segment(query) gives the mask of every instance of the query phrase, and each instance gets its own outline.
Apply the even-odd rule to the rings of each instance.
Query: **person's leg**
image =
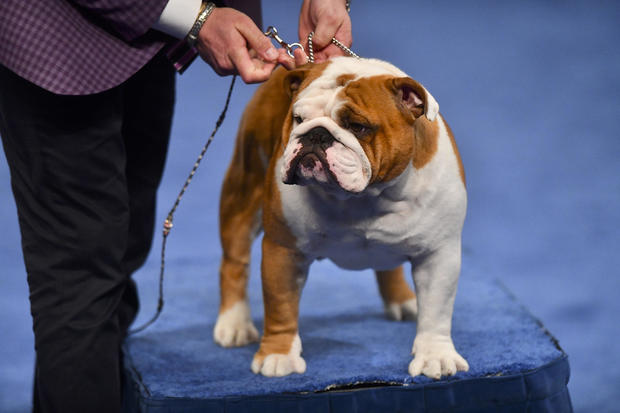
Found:
[[[43,412],[114,412],[120,410],[120,375],[119,349],[122,336],[117,309],[126,288],[127,276],[122,264],[127,246],[130,210],[125,170],[125,147],[121,131],[123,111],[121,88],[95,95],[78,97],[54,95],[23,80],[0,66],[0,133],[11,174],[11,181],[19,218],[24,258],[27,270],[37,358],[35,408]]]

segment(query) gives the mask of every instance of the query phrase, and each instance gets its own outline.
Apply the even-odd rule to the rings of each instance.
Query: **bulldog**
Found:
[[[264,304],[264,332],[251,366],[252,371],[267,376],[282,376],[306,371],[298,328],[298,304],[311,262],[324,257],[345,269],[373,269],[388,317],[398,320],[417,317],[417,329],[408,370],[412,376],[423,374],[436,379],[469,369],[467,362],[456,350],[451,337],[451,321],[461,262],[461,233],[466,211],[466,187],[462,163],[450,128],[440,114],[438,104],[428,90],[394,66],[379,60],[338,57],[321,64],[309,64],[290,72],[280,68],[256,92],[245,111],[240,124],[234,154],[221,191],[220,225],[223,253],[220,272],[221,302],[213,339],[223,347],[241,346],[260,338],[252,322],[246,294],[251,243],[264,230],[261,267]],[[402,264],[410,261],[416,294],[410,289],[404,277]]]

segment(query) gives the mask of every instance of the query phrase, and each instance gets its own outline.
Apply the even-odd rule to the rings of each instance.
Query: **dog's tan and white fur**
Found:
[[[311,64],[290,72],[280,69],[259,89],[247,107],[240,125],[235,152],[222,189],[220,221],[223,256],[220,275],[221,289],[221,306],[214,332],[215,341],[224,347],[244,345],[259,338],[251,319],[246,293],[251,242],[264,229],[262,252],[262,281],[265,312],[264,333],[251,365],[253,371],[270,377],[305,372],[301,341],[298,332],[298,304],[309,266],[315,259],[324,257],[347,269],[374,269],[387,314],[394,319],[417,318],[417,332],[412,351],[415,356],[408,367],[412,376],[423,374],[435,378],[469,369],[467,363],[457,352],[451,338],[451,320],[461,261],[461,233],[466,210],[466,194],[463,167],[450,129],[439,113],[438,104],[425,88],[394,66],[380,60],[340,57],[321,64]],[[405,282],[402,263],[411,262],[417,298]]]

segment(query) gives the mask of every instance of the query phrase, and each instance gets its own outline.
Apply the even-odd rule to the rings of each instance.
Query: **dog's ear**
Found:
[[[290,71],[284,78],[284,90],[288,93],[291,98],[296,94],[299,89],[301,84],[305,78],[310,69],[311,68],[306,65]]]
[[[409,77],[391,78],[391,86],[398,100],[398,103],[405,109],[409,111],[417,118],[424,114],[429,121],[434,121],[439,111],[439,105],[432,95],[420,84]]]

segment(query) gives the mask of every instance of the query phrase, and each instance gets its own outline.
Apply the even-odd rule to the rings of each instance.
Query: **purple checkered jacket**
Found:
[[[97,93],[121,84],[148,62],[171,38],[159,32],[150,29],[159,18],[168,0],[0,0],[0,63],[20,76],[43,88],[58,94],[80,95]],[[260,22],[260,1],[228,0],[226,4],[244,11]]]

